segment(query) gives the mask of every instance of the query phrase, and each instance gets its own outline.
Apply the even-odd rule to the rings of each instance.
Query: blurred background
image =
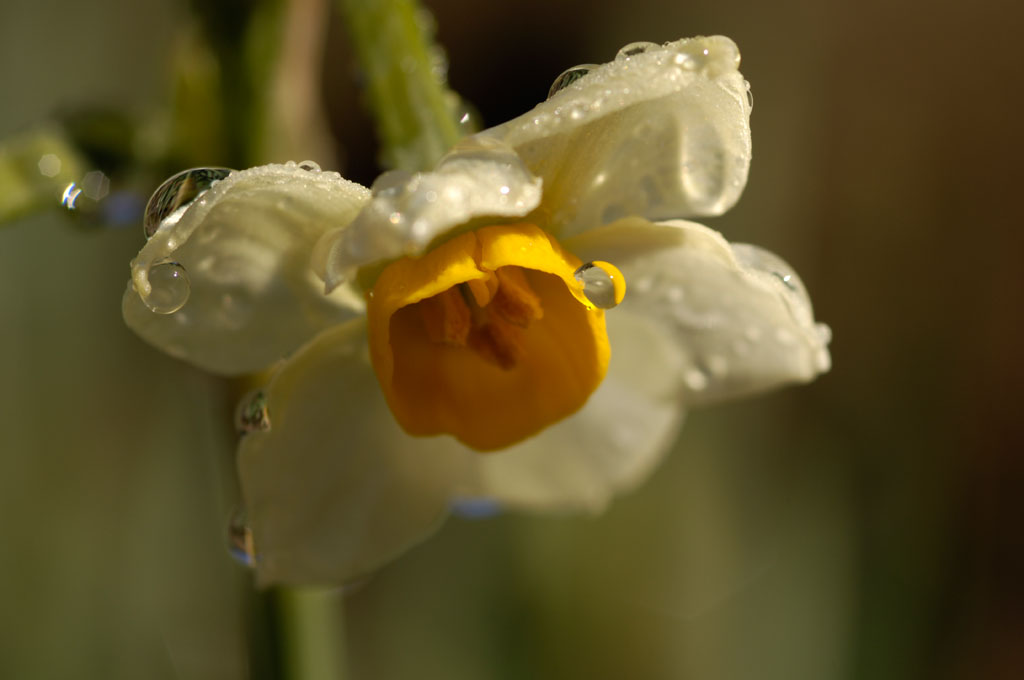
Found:
[[[453,519],[431,540],[345,595],[345,630],[340,639],[354,678],[672,678],[687,679],[1024,678],[1024,467],[1020,410],[1024,240],[1014,202],[1021,176],[1019,6],[997,0],[972,3],[720,0],[714,3],[434,0],[428,3],[450,63],[448,79],[490,125],[530,109],[568,65],[609,60],[627,42],[721,33],[737,41],[754,95],[754,159],[748,188],[735,210],[707,222],[734,241],[751,241],[783,255],[804,277],[819,319],[833,327],[833,370],[814,384],[691,414],[673,454],[648,483],[597,518],[501,516],[484,520]],[[0,231],[0,678],[274,678],[272,597],[253,595],[249,573],[230,558],[224,536],[237,492],[232,470],[231,397],[225,385],[146,346],[124,327],[119,310],[130,261],[144,240],[136,211],[164,176],[189,165],[244,165],[311,158],[367,185],[378,172],[376,146],[344,28],[329,6],[315,0],[288,3],[34,0],[0,7],[0,141],[7,154],[42,129],[83,150],[76,171],[103,169],[107,198],[76,213],[26,208]],[[292,9],[303,17],[289,59],[273,59],[252,22],[274,25]],[[254,72],[293,86],[269,115],[246,106],[264,94]]]

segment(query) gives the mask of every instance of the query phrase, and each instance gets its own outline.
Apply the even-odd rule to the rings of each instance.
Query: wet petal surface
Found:
[[[453,487],[465,476],[472,454],[449,438],[411,438],[399,428],[383,399],[368,358],[365,322],[355,320],[324,332],[281,368],[265,390],[272,428],[244,435],[239,448],[238,463],[249,524],[255,545],[257,577],[260,583],[324,584],[348,582],[374,570],[432,533],[447,514]]]
[[[777,257],[764,250],[743,244],[731,245],[716,232],[693,222],[673,221],[658,224],[632,217],[568,241],[565,245],[584,257],[598,258],[610,252],[630,283],[629,293],[614,314],[628,314],[657,329],[676,344],[680,363],[676,369],[682,379],[687,404],[700,404],[733,398],[787,384],[809,381],[830,367],[827,327],[814,321],[810,300],[794,272]]]
[[[499,140],[516,151],[530,171],[544,180],[544,195],[540,219],[562,238],[629,216],[661,219],[722,214],[737,201],[746,183],[751,154],[748,84],[738,70],[739,52],[733,41],[721,36],[686,39],[662,45],[639,43],[624,48],[612,62],[590,69],[531,111],[478,136]]]
[[[132,264],[132,277],[121,303],[126,323],[143,338],[167,353],[219,374],[235,374],[257,371],[286,355],[322,329],[345,320],[362,311],[362,300],[351,291],[343,288],[325,297],[321,281],[312,273],[311,257],[318,240],[329,231],[346,225],[369,198],[369,191],[332,173],[307,170],[295,165],[271,165],[233,173],[193,200],[182,214],[158,227]]]

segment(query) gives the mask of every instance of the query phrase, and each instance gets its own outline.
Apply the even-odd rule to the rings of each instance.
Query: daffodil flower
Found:
[[[309,164],[270,165],[243,171],[183,174],[157,194],[151,237],[136,259],[123,305],[125,320],[138,334],[164,351],[215,372],[236,376],[278,365],[264,389],[244,405],[238,463],[260,582],[338,583],[374,570],[432,532],[457,500],[484,499],[506,508],[593,512],[646,478],[675,439],[687,407],[812,379],[829,366],[827,327],[815,323],[806,291],[781,259],[752,245],[729,244],[718,232],[678,218],[721,214],[737,200],[746,182],[750,153],[748,85],[738,71],[739,51],[724,37],[629,45],[610,64],[572,68],[557,80],[550,97],[529,113],[461,142],[430,173],[387,172],[368,190]]]

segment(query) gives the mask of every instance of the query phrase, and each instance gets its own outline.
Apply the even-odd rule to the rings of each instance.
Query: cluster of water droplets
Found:
[[[480,217],[521,217],[537,206],[541,198],[541,180],[533,175],[516,152],[499,140],[484,136],[474,136],[462,140],[440,159],[433,171],[416,173],[397,169],[380,175],[371,187],[372,200],[356,217],[349,227],[340,232],[329,244],[326,258],[326,280],[329,286],[351,279],[359,268],[368,264],[406,255],[418,255],[434,239],[453,228],[465,225]]]
[[[694,50],[681,49],[664,56],[663,59],[670,59],[673,65],[680,67],[684,71],[699,71],[707,66],[720,56],[713,43],[707,42],[701,48]],[[600,67],[594,64],[580,64],[567,69],[557,76],[549,89],[548,98]],[[620,63],[647,52],[661,50],[672,46],[671,42],[661,46],[656,43],[644,41],[638,41],[626,45],[619,49],[615,57],[615,61]],[[748,90],[748,100],[752,106],[752,98],[749,94],[749,83],[746,83]],[[737,52],[734,60],[738,63],[739,56]]]
[[[144,212],[143,223],[144,234],[148,241],[161,229],[177,223],[188,208],[217,182],[227,177],[233,171],[227,168],[205,167],[184,170],[168,178],[154,191],[148,201]],[[147,273],[151,290],[149,294],[142,296],[142,300],[151,311],[158,314],[171,314],[181,309],[188,301],[191,291],[191,286],[186,268],[178,262],[167,260],[153,265]]]
[[[247,393],[239,402],[236,408],[234,419],[236,431],[243,436],[255,432],[263,432],[271,430],[271,422],[267,396],[264,389],[258,388]],[[232,512],[227,529],[227,541],[230,554],[237,562],[249,568],[254,568],[258,560],[258,557],[251,528],[248,524],[247,514],[244,508],[239,507]]]
[[[746,180],[749,161],[749,136],[746,118],[749,113],[749,85],[738,72],[739,51],[729,38],[714,36],[666,43],[636,42],[622,47],[612,61],[603,65],[580,64],[561,72],[551,85],[546,103],[528,114],[507,124],[506,140],[516,148],[531,167],[540,167],[561,138],[588,144],[589,157],[597,160],[588,167],[572,167],[582,186],[578,204],[565,209],[566,215],[554,214],[555,219],[567,221],[566,234],[597,223],[604,224],[629,215],[641,214],[653,218],[720,214],[737,200]],[[587,135],[588,125],[601,125],[601,135]]]

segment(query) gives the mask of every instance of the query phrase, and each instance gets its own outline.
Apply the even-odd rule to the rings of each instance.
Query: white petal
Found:
[[[331,172],[308,171],[292,164],[264,166],[230,174],[195,200],[176,222],[166,219],[132,263],[132,278],[123,300],[123,314],[128,325],[147,341],[170,354],[214,372],[236,374],[260,370],[289,353],[324,327],[343,321],[362,309],[362,300],[347,288],[326,297],[309,263],[317,241],[329,230],[345,226],[368,200],[370,191]],[[190,291],[184,307],[171,314],[152,312],[143,299],[156,300],[162,292],[151,285],[151,273],[169,260],[181,264],[187,273]]]
[[[530,112],[479,135],[498,139],[515,149],[529,169],[544,180],[544,197],[541,211],[552,231],[563,238],[629,215],[658,219],[721,214],[737,201],[746,183],[751,154],[748,85],[738,70],[739,53],[732,40],[719,36],[681,40],[661,46],[651,44],[630,56],[625,48],[614,61],[596,68],[555,94]]]
[[[410,438],[396,424],[383,399],[367,355],[365,322],[354,320],[324,332],[281,367],[267,388],[270,429],[244,435],[239,450],[239,468],[247,512],[257,554],[256,571],[260,583],[325,584],[348,582],[379,567],[434,531],[447,514],[452,490],[466,471],[470,455],[450,437]]]
[[[360,319],[324,332],[281,367],[267,389],[270,430],[245,434],[239,449],[239,466],[260,583],[344,583],[376,569],[432,533],[443,520],[453,498],[491,498],[505,506],[531,510],[600,511],[615,496],[641,483],[671,447],[682,421],[678,372],[664,370],[664,361],[672,361],[676,350],[647,326],[625,317],[609,324],[614,354],[607,379],[579,413],[511,449],[487,454],[472,452],[450,437],[409,437],[398,427],[384,401],[366,355],[365,325]]]
[[[717,232],[692,222],[678,221],[655,224],[632,217],[577,237],[564,244],[582,259],[602,259],[614,263],[624,274],[627,284],[626,299],[608,315],[630,314],[642,319],[674,341],[678,357],[676,365],[687,395],[686,404],[702,404],[769,389],[783,384],[809,381],[830,367],[828,327],[814,322],[810,301],[796,274],[779,258],[757,247],[738,244],[731,247]]]
[[[368,264],[423,252],[432,241],[458,226],[467,227],[476,218],[493,217],[507,218],[525,216],[540,203],[541,181],[529,172],[514,152],[498,142],[469,138],[458,145],[441,160],[434,171],[414,174],[402,171],[393,171],[381,176],[373,185],[373,200],[336,242],[328,255],[326,283],[329,289],[353,277],[357,269]]]
[[[678,351],[666,338],[628,316],[615,316],[614,311],[607,316],[613,356],[605,380],[578,413],[509,449],[476,456],[476,480],[459,491],[467,498],[492,498],[502,505],[529,510],[602,511],[615,496],[634,488],[647,478],[673,444],[683,421],[682,396],[678,371],[666,370],[665,363],[675,361]]]

